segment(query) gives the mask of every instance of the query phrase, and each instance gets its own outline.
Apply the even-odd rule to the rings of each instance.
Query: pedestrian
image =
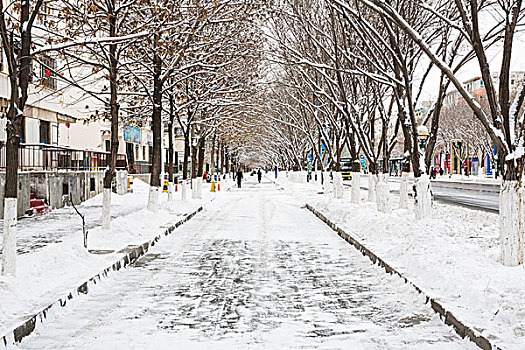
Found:
[[[262,172],[260,168],[257,173],[258,178],[258,182],[261,183],[262,176]]]
[[[430,177],[431,179],[435,179],[437,174],[436,168],[432,167],[431,169],[430,167]]]
[[[439,172],[440,176],[443,176],[444,172],[443,168],[440,168]]]
[[[203,181],[206,181],[207,179],[207,173],[205,170],[203,173],[203,178],[202,176]]]
[[[235,177],[237,181],[238,188],[241,188],[241,181],[242,183],[243,174],[240,167],[239,169],[238,167],[237,173],[236,171]]]
[[[277,179],[278,173],[278,168],[279,167],[275,166],[275,179]]]

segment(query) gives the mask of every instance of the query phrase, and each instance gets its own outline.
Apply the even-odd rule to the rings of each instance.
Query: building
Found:
[[[486,94],[486,89],[485,84],[482,77],[478,76],[463,82],[464,87],[466,88],[467,92],[476,98],[483,98]],[[463,98],[457,90],[452,90],[446,94],[444,101],[444,106],[449,106],[458,104]],[[521,82],[525,73],[525,71],[512,71],[510,74],[510,88],[511,92],[516,90]],[[499,73],[492,73],[492,81],[497,87],[499,83]]]

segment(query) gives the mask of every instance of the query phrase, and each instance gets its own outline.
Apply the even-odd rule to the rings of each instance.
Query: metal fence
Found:
[[[23,171],[70,170],[89,170],[91,171],[102,170],[107,167],[109,158],[109,152],[75,149],[56,145],[38,144],[29,144],[21,143],[19,149],[19,170]],[[116,169],[127,169],[127,158],[125,154],[117,154]],[[3,144],[0,149],[0,170],[5,170],[6,164],[6,148]]]

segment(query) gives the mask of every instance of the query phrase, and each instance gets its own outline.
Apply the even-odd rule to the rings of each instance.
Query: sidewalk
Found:
[[[499,261],[500,248],[499,243],[498,215],[440,203],[434,203],[433,217],[415,222],[413,211],[396,209],[389,215],[377,212],[375,202],[366,202],[367,191],[363,190],[361,204],[350,204],[350,190],[345,188],[344,198],[340,200],[317,194],[320,185],[291,183],[282,173],[278,182],[297,199],[309,204],[409,279],[427,294],[438,301],[454,314],[458,319],[477,331],[502,349],[525,349],[525,301],[522,297],[525,286],[525,270],[523,266],[512,268],[504,267]],[[391,193],[391,208],[398,208],[398,196]]]
[[[111,230],[105,231],[100,228],[102,193],[78,206],[79,211],[86,214],[86,223],[89,231],[88,240],[88,250],[105,250],[104,254],[90,254],[83,247],[81,220],[71,207],[56,210],[50,215],[20,220],[18,228],[19,250],[20,254],[17,258],[17,274],[15,278],[8,276],[0,276],[0,337],[32,315],[74,290],[82,283],[105,269],[124,256],[120,250],[131,245],[140,245],[158,235],[167,227],[178,221],[188,213],[192,212],[222,192],[214,194],[209,192],[209,184],[202,183],[203,199],[191,200],[191,190],[187,189],[187,201],[181,202],[181,191],[177,192],[173,201],[168,202],[166,193],[160,193],[160,210],[154,214],[146,209],[149,185],[136,179],[133,192],[122,196],[112,194],[112,213]],[[223,192],[228,186],[223,181]]]

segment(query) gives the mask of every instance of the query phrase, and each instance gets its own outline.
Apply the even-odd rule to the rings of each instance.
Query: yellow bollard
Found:
[[[216,192],[215,187],[215,181],[212,181],[211,184],[211,188],[210,192]]]
[[[168,181],[164,181],[163,184],[162,193],[168,193]]]

